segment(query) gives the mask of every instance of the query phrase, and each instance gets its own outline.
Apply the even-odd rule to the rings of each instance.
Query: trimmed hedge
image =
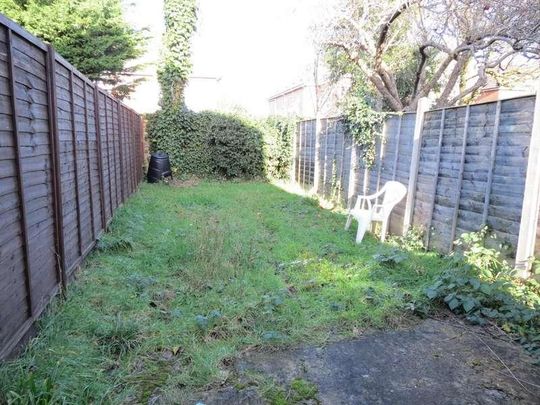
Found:
[[[294,121],[275,117],[262,121],[256,121],[236,115],[211,112],[197,113],[180,108],[169,107],[148,116],[147,130],[151,149],[153,151],[161,150],[169,154],[173,170],[177,175],[218,176],[228,178],[249,178],[266,176],[276,178],[287,177],[291,162]]]

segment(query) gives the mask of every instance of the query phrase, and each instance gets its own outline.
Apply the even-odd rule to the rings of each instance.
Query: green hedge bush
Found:
[[[296,128],[296,119],[273,116],[259,123],[264,135],[265,155],[265,168],[267,177],[278,179],[284,179],[288,178],[292,162],[294,133]]]
[[[291,163],[294,120],[273,117],[262,121],[257,121],[236,115],[213,112],[203,112],[197,113],[177,107],[169,107],[148,116],[147,129],[151,151],[161,150],[169,154],[173,170],[176,175],[217,176],[228,178],[250,178],[259,177],[286,178]]]

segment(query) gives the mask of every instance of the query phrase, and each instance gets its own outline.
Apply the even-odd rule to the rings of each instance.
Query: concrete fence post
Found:
[[[425,112],[428,110],[430,102],[426,97],[419,100],[416,113],[412,152],[409,173],[408,190],[406,200],[406,204],[404,216],[403,233],[408,231],[412,224],[414,206],[417,180],[420,154],[422,130],[423,126]]]
[[[540,199],[540,81],[538,81],[536,88],[536,96],[534,114],[529,152],[523,202],[515,264],[518,276],[525,278],[530,276],[531,260],[534,256]]]

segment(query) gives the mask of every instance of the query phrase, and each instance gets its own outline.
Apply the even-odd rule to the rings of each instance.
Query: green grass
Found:
[[[424,289],[440,271],[442,260],[430,253],[405,253],[406,259],[397,264],[374,259],[377,254],[393,253],[392,248],[367,237],[361,245],[354,244],[354,229],[343,231],[344,215],[321,209],[316,201],[289,194],[267,183],[234,183],[204,182],[195,187],[176,188],[164,185],[146,185],[118,211],[110,231],[99,243],[99,249],[88,258],[77,280],[68,289],[66,302],[56,301],[40,323],[40,332],[20,357],[0,368],[1,402],[9,397],[14,403],[44,400],[72,403],[146,402],[157,388],[166,396],[189,394],[230,378],[226,365],[241,351],[250,347],[285,346],[326,341],[354,335],[365,329],[397,326],[409,317],[412,309],[428,305]]]

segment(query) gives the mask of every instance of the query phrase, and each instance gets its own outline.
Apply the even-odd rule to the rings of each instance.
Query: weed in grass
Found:
[[[7,404],[12,405],[24,405],[28,404],[37,405],[45,405],[55,403],[58,399],[55,395],[54,390],[54,386],[51,380],[47,378],[37,381],[34,372],[29,372],[24,377],[19,380],[17,385],[11,391],[7,392],[6,399],[7,397]]]
[[[308,400],[315,400],[318,393],[318,389],[316,385],[304,379],[297,378],[292,381],[290,386],[292,393],[291,398],[293,402],[298,402]]]
[[[318,387],[314,384],[302,378],[295,378],[286,386],[277,385],[274,381],[265,380],[259,376],[259,382],[261,394],[271,405],[291,405],[307,403],[319,403],[317,397],[318,391]]]
[[[241,276],[244,271],[252,266],[254,261],[254,251],[252,243],[241,243],[232,235],[243,232],[229,219],[210,214],[195,218],[194,223],[195,232],[188,237],[190,263],[181,267],[179,272],[184,281],[188,283],[193,290],[200,291],[228,282]]]
[[[119,236],[112,234],[106,234],[100,238],[97,243],[96,248],[98,251],[107,252],[118,252],[127,251],[132,249],[132,242],[128,237],[124,236]]]
[[[126,280],[128,284],[134,287],[137,294],[140,295],[146,291],[149,287],[156,284],[156,279],[150,276],[146,276],[136,273],[128,276]]]
[[[116,316],[106,323],[99,324],[95,329],[94,333],[101,348],[106,353],[114,355],[121,356],[137,346],[139,342],[139,327],[135,322],[123,320],[121,316]]]
[[[384,251],[373,256],[376,261],[382,265],[394,268],[398,265],[403,262],[407,259],[407,254],[400,249],[396,248],[392,248],[392,249]]]

